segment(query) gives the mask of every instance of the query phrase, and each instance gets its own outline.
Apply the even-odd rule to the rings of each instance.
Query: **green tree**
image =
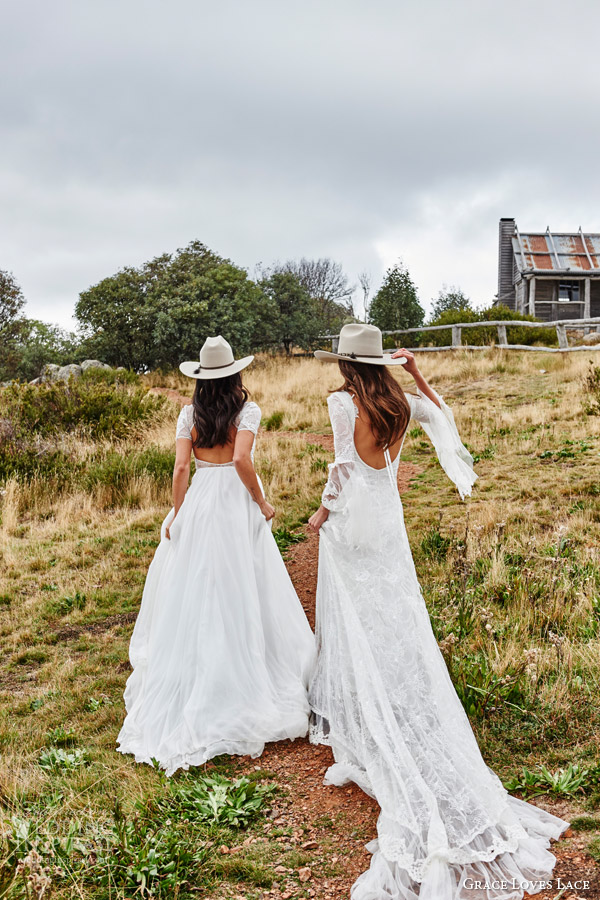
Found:
[[[439,291],[437,299],[434,300],[430,316],[430,324],[444,313],[450,310],[472,310],[472,305],[470,300],[459,287],[452,286],[445,286]]]
[[[293,345],[297,345],[307,350],[311,348],[317,338],[322,331],[322,323],[318,304],[300,282],[297,276],[288,271],[275,271],[259,283],[265,295],[276,305],[277,313],[274,323],[275,329],[275,338],[278,344],[283,344],[285,351],[289,354]]]
[[[113,366],[123,366],[139,371],[153,364],[153,340],[152,335],[155,316],[154,304],[148,290],[152,282],[144,272],[128,266],[115,275],[104,279],[96,285],[81,293],[75,308],[75,314],[80,326],[83,345],[87,353]]]
[[[154,324],[153,333],[155,347],[154,364],[161,367],[173,367],[183,358],[193,359],[199,356],[200,349],[207,336],[219,334],[229,341],[236,354],[246,354],[272,346],[276,339],[277,308],[270,298],[248,277],[246,272],[227,261],[222,261],[205,272],[179,284],[178,288],[174,293],[165,292]]]
[[[416,327],[420,327],[424,323],[425,312],[418,299],[417,290],[406,268],[401,262],[387,270],[383,283],[374,297],[369,310],[369,322],[379,327],[382,331]]]
[[[15,367],[18,361],[18,351],[17,344],[23,321],[21,313],[25,303],[25,299],[21,289],[13,275],[6,271],[0,270],[0,379],[4,380],[15,377]]]
[[[18,359],[15,365],[15,377],[28,381],[38,376],[46,363],[53,363],[62,365],[82,359],[81,354],[76,336],[57,325],[49,324],[39,320],[31,319],[23,319],[21,325],[20,332],[16,342],[16,351]]]
[[[299,260],[291,260],[273,267],[272,272],[286,272],[294,275],[315,303],[315,313],[320,320],[320,330],[321,334],[336,332],[348,321],[354,321],[352,301],[355,286],[350,284],[341,264],[329,258],[308,259],[303,257]]]
[[[206,337],[220,333],[231,343],[236,353],[246,353],[269,346],[275,339],[273,323],[276,311],[266,294],[248,277],[246,271],[214,253],[199,241],[194,241],[174,254],[164,254],[137,268],[126,268],[82,293],[76,307],[76,315],[81,327],[86,351],[113,365],[123,365],[138,371],[159,367],[172,367],[185,358],[196,358]]]

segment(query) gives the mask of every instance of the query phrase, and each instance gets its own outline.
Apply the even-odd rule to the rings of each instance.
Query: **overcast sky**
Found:
[[[255,264],[290,258],[330,256],[342,262],[351,279],[368,269],[376,287],[386,267],[403,258],[427,309],[443,283],[459,285],[477,304],[490,303],[497,289],[497,232],[499,216],[515,216],[522,230],[600,230],[600,52],[600,3],[527,0],[303,0],[236,0],[76,0],[4,0],[0,30],[0,268],[11,270],[25,291],[28,315],[69,326],[78,293],[126,265],[134,265],[196,239],[253,272]]]

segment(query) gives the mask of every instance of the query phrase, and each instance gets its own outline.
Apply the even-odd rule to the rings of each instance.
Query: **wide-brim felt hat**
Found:
[[[384,354],[383,349],[382,334],[379,328],[375,326],[361,323],[351,323],[343,326],[340,332],[337,352],[318,350],[314,352],[316,358],[324,362],[335,362],[341,360],[378,365],[401,365],[407,362],[407,357],[399,357],[393,360],[390,353]]]
[[[230,345],[221,335],[214,337],[208,337],[200,351],[199,360],[188,361],[182,362],[179,366],[180,371],[186,376],[197,379],[217,379],[238,373],[249,365],[254,359],[253,355],[236,360]]]

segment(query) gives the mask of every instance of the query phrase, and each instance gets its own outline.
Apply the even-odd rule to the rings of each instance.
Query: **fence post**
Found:
[[[454,347],[461,346],[462,341],[461,338],[461,327],[457,325],[452,325],[452,346]]]
[[[507,346],[507,340],[506,325],[502,324],[497,326],[498,338],[498,344],[501,346]]]
[[[565,325],[556,324],[556,330],[558,339],[559,349],[568,349],[568,342]]]
[[[334,336],[332,339],[332,350],[333,354],[338,352],[339,342],[339,336]]]

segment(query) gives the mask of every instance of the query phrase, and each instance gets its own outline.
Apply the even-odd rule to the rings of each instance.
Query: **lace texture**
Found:
[[[323,496],[330,515],[320,532],[316,635],[319,657],[310,689],[311,741],[331,746],[336,762],[327,772],[326,782],[339,785],[351,779],[378,801],[381,810],[371,869],[354,885],[352,900],[377,900],[381,898],[457,900],[456,866],[484,865],[504,854],[516,853],[531,836],[500,781],[483,760],[468,719],[454,689],[431,626],[414,565],[395,479],[400,453],[390,465],[392,471],[372,469],[359,458],[354,447],[355,405],[347,392],[330,395],[329,404],[336,454]],[[441,464],[464,497],[477,479],[470,455],[460,440],[451,411],[444,403],[441,409],[421,392],[417,398],[408,395],[412,414],[431,438]],[[524,803],[540,835],[535,864],[522,872],[551,872],[545,848],[568,824]],[[482,900],[507,900],[522,893],[481,895]]]

